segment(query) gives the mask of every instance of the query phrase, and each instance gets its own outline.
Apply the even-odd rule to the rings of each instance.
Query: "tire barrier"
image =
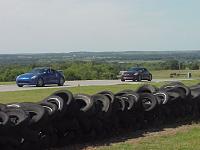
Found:
[[[28,102],[18,103],[0,104],[0,150],[43,150],[55,147],[62,147],[70,144],[79,143],[95,140],[115,135],[125,129],[131,129],[131,131],[153,127],[159,128],[162,125],[174,123],[184,120],[197,120],[200,116],[200,84],[188,87],[181,83],[177,82],[173,82],[165,85],[159,88],[151,85],[143,85],[135,91],[128,89],[114,94],[109,91],[102,91],[93,95],[81,94],[73,94],[69,91],[61,90],[54,93],[41,101],[34,103]]]

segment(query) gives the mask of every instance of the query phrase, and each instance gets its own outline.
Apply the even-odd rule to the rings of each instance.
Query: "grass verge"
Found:
[[[200,141],[200,124],[193,124],[191,125],[187,125],[175,128],[165,130],[160,132],[152,133],[143,137],[136,138],[125,140],[127,141],[116,143],[112,143],[111,145],[107,146],[102,146],[94,148],[88,148],[91,150],[93,149],[98,150],[162,150],[160,149],[167,150],[195,150],[199,149]]]
[[[19,91],[0,92],[0,103],[20,102],[33,102],[38,101],[48,96],[53,92],[59,90],[58,88],[52,88],[46,89],[31,90]],[[105,90],[109,90],[115,93],[121,90],[126,89],[132,89],[134,90],[141,86],[140,84],[134,85],[136,84],[120,84],[118,85],[100,86],[84,86],[65,88],[61,88],[64,90],[68,90],[72,92],[73,93],[78,93],[93,94],[97,92]],[[192,85],[196,84],[200,82],[200,80],[186,80],[181,82],[189,86]],[[159,87],[167,82],[162,82],[156,83],[152,82],[148,84],[151,84]]]
[[[192,74],[192,78],[200,78],[200,70],[156,70],[154,71],[150,71],[152,74],[154,79],[170,78],[170,74],[173,73],[177,73],[186,74],[186,75],[177,77],[174,78],[187,78],[187,77],[187,73],[190,72]]]
[[[12,85],[16,83],[13,81],[9,82],[0,82],[0,85]]]

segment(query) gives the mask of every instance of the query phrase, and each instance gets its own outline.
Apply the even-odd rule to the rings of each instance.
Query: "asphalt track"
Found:
[[[49,85],[44,87],[40,87],[30,86],[19,87],[16,85],[15,84],[11,85],[0,85],[0,92],[13,91],[31,90],[38,89],[55,88],[65,88],[70,87],[83,86],[87,86],[104,85],[109,85],[126,84],[140,84],[149,83],[148,81],[136,82],[129,81],[123,82],[122,82],[119,80],[82,80],[80,81],[66,81],[64,85],[65,86]],[[173,81],[190,80],[193,80],[191,79],[154,79],[150,82],[156,82]]]

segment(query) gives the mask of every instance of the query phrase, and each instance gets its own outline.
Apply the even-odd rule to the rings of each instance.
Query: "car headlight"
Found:
[[[31,77],[31,79],[33,79],[37,78],[36,74],[35,76]]]
[[[134,73],[134,75],[138,75],[140,73]]]

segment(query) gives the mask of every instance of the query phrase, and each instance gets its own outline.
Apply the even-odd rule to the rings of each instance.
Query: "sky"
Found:
[[[200,50],[200,1],[198,0],[0,0],[0,53],[44,53],[53,52],[57,53],[62,52],[85,51],[133,51],[156,50]]]

